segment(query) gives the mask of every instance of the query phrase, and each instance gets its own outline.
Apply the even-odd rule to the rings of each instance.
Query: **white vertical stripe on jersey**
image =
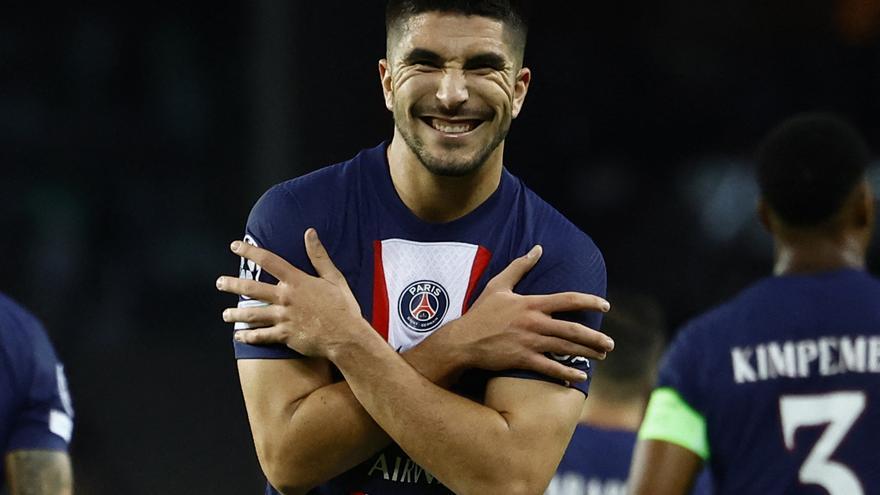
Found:
[[[460,317],[469,282],[472,268],[478,248],[477,245],[455,242],[418,242],[400,239],[387,239],[382,241],[382,261],[388,297],[389,317],[389,344],[396,350],[404,351],[418,344],[433,331],[419,332],[406,325],[400,316],[398,304],[402,291],[412,283],[423,280],[434,282],[444,288],[448,296],[448,309],[443,320],[434,330],[443,324]]]

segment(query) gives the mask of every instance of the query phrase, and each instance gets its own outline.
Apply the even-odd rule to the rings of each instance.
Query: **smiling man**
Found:
[[[241,277],[220,277],[217,288],[241,295],[239,305],[224,312],[225,321],[236,322],[235,349],[244,396],[258,457],[269,482],[266,493],[377,494],[474,493],[543,493],[577,424],[589,385],[590,358],[604,358],[614,342],[596,330],[609,305],[603,298],[607,278],[602,257],[592,240],[503,168],[504,140],[525,99],[532,74],[523,65],[526,19],[516,6],[500,1],[391,1],[386,9],[387,53],[378,68],[387,108],[394,114],[395,130],[391,142],[363,151],[351,160],[272,187],[256,204],[248,220],[245,242],[233,242],[233,251],[242,256]]]

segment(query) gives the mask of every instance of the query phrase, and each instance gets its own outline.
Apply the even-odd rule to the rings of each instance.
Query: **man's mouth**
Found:
[[[483,122],[480,120],[457,120],[453,121],[432,117],[423,117],[422,121],[424,121],[433,128],[438,131],[447,134],[463,134],[472,131]]]

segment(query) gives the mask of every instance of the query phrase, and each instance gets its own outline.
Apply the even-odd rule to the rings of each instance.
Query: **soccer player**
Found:
[[[689,322],[679,334],[665,358],[641,428],[630,477],[631,494],[680,494],[686,491],[703,462],[709,463],[718,494],[823,493],[833,495],[859,495],[880,493],[880,471],[876,452],[880,415],[880,282],[865,271],[865,256],[874,221],[873,198],[865,173],[870,154],[862,138],[850,125],[829,114],[803,114],[790,119],[768,134],[758,154],[758,176],[761,192],[759,218],[773,236],[775,248],[774,276],[762,279],[725,304]]]
[[[577,422],[589,384],[590,358],[602,358],[614,344],[596,329],[605,310],[605,262],[592,240],[510,174],[503,166],[504,141],[512,120],[521,112],[532,74],[523,64],[527,24],[519,9],[505,1],[394,1],[386,9],[387,53],[378,66],[385,102],[396,123],[393,138],[344,162],[273,187],[257,202],[247,222],[245,242],[233,242],[233,251],[242,256],[242,278],[220,277],[217,288],[243,296],[238,308],[224,310],[224,319],[245,328],[235,333],[239,373],[257,453],[269,482],[266,493],[415,494],[434,493],[541,494],[548,484]]]
[[[73,409],[63,369],[41,324],[27,311],[4,295],[0,293],[0,439],[4,460],[0,467],[0,480],[4,480],[9,495],[68,495],[72,493],[72,469],[67,451],[73,428]]]

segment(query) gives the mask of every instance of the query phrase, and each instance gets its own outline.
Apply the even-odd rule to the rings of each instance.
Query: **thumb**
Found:
[[[307,254],[319,277],[333,281],[338,280],[342,275],[333,262],[319,238],[315,228],[310,228],[305,231],[304,237]]]
[[[536,265],[542,254],[542,247],[536,244],[526,255],[516,258],[501,272],[490,280],[486,287],[496,290],[512,290],[515,285]]]

